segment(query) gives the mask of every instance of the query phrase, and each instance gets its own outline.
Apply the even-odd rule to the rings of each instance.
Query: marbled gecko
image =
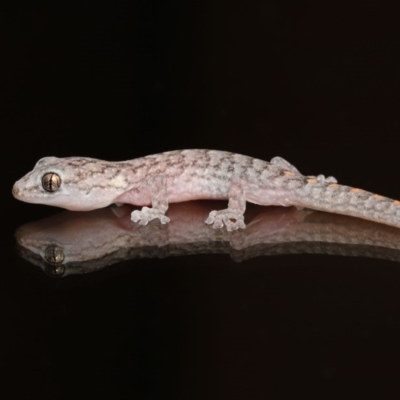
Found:
[[[162,224],[169,223],[169,219],[165,214],[169,203],[200,199],[213,199],[228,200],[228,208],[211,212],[205,222],[216,228],[226,227],[228,231],[245,228],[244,217],[246,201],[261,205],[296,206],[357,217],[393,226],[400,227],[400,202],[356,188],[337,184],[336,178],[331,177],[302,175],[296,168],[281,157],[275,157],[269,162],[238,154],[214,150],[182,150],[162,153],[122,162],[111,162],[82,157],[69,157],[65,158],[45,157],[37,162],[34,169],[14,184],[12,192],[15,198],[26,202],[43,204],[61,207],[71,210],[83,211],[105,207],[113,203],[126,203],[144,207],[140,210],[132,211],[131,220],[143,225],[154,219],[159,219]]]

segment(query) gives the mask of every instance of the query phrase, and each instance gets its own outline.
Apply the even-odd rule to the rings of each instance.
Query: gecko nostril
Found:
[[[14,197],[18,197],[20,193],[20,190],[19,189],[15,184],[12,189],[12,193]]]

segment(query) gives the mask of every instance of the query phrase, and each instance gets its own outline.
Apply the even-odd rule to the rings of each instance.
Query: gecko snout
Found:
[[[17,186],[18,185],[14,184],[12,189],[12,193],[15,198],[19,199],[21,191]]]

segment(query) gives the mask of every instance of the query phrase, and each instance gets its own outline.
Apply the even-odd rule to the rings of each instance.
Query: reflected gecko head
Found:
[[[85,211],[104,207],[113,202],[114,195],[113,191],[107,190],[111,184],[107,183],[112,172],[108,163],[94,159],[78,157],[59,158],[53,157],[46,157],[39,160],[32,171],[28,173],[14,184],[12,191],[13,196],[19,200],[26,202],[56,206],[77,211]]]

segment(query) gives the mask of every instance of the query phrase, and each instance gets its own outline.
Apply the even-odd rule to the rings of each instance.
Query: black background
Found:
[[[50,399],[72,398],[211,399],[309,398],[313,393],[322,398],[360,397],[363,393],[397,393],[400,326],[399,273],[398,264],[374,260],[319,256],[266,257],[235,265],[228,256],[204,256],[128,262],[114,274],[75,280],[74,285],[55,283],[15,255],[13,233],[19,225],[52,214],[58,210],[16,202],[11,195],[11,185],[44,156],[86,156],[110,160],[122,160],[173,149],[208,148],[233,151],[268,160],[277,154],[291,161],[302,173],[334,175],[340,182],[400,199],[399,179],[400,81],[398,10],[378,1],[181,1],[131,1],[31,2],[2,2],[0,13],[0,131],[2,139],[2,263],[0,361],[3,398]]]

